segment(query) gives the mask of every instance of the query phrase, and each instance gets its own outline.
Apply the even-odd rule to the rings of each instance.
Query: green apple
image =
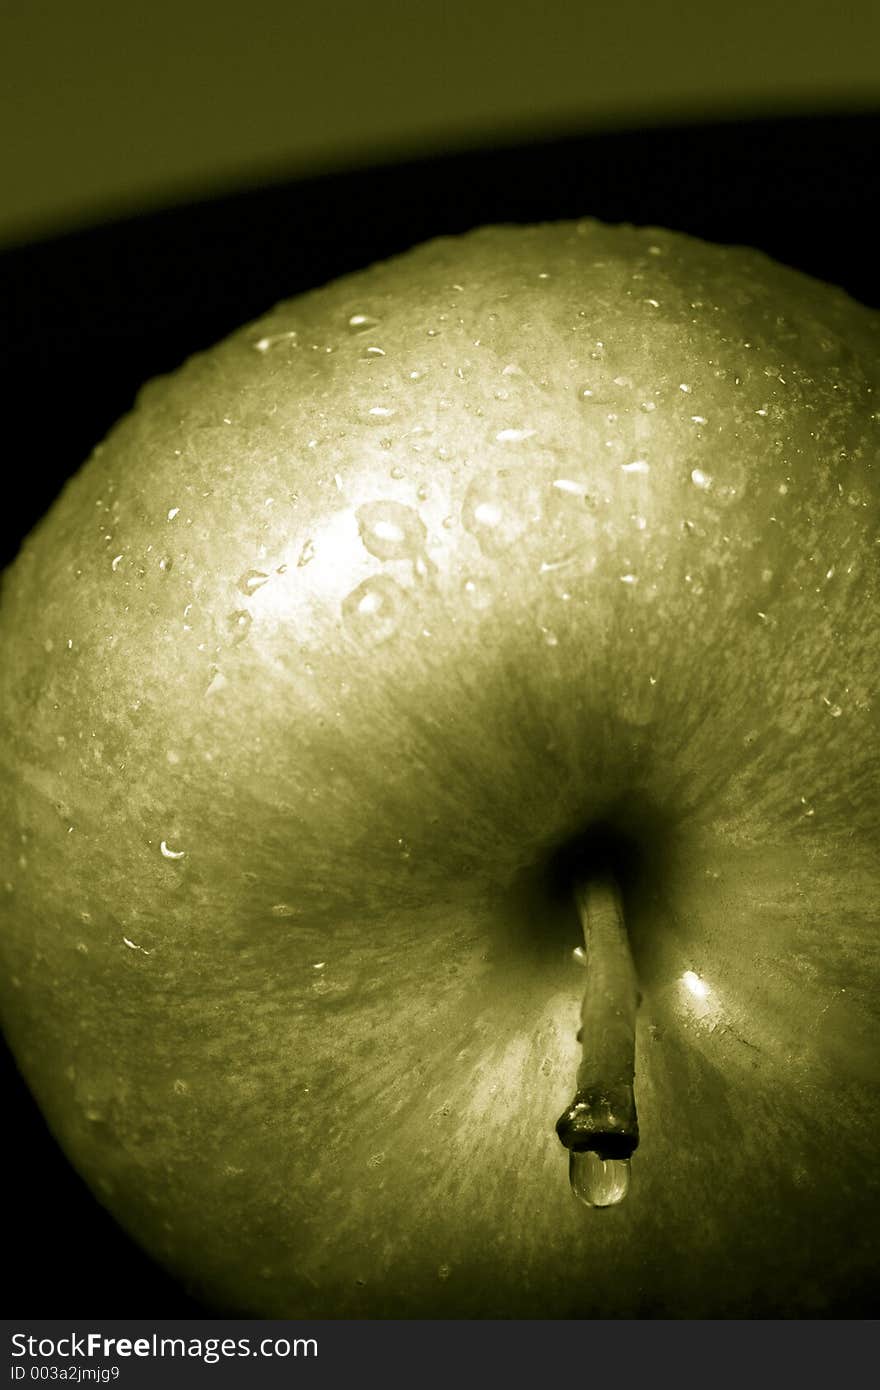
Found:
[[[534,1317],[815,1315],[844,1310],[876,1274],[880,860],[877,407],[880,314],[753,251],[715,247],[670,232],[578,222],[446,238],[280,306],[145,391],[32,533],[5,579],[2,613],[3,1020],[21,1068],[69,1158],[130,1233],[215,1308],[253,1315]],[[602,1211],[575,1200],[556,1124],[575,1094],[584,1045],[604,1037],[628,987],[627,958],[638,982],[630,1010],[639,1134],[626,1199]],[[615,884],[624,938],[590,1004],[576,898]]]

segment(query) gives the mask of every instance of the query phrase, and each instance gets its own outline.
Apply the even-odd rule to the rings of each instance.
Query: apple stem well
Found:
[[[570,1151],[570,1180],[574,1193],[589,1206],[615,1206],[627,1193],[629,1159],[640,1141],[633,1085],[636,1013],[640,996],[618,886],[612,877],[598,877],[576,884],[574,895],[585,942],[587,978],[581,1009],[582,1060],[577,1073],[575,1096],[555,1126],[561,1143]]]

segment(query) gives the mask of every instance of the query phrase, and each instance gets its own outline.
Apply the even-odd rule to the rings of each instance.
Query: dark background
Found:
[[[5,457],[0,566],[12,560],[21,540],[94,445],[132,403],[137,387],[281,299],[434,236],[494,221],[524,222],[585,215],[671,227],[713,240],[753,245],[802,270],[843,286],[859,300],[880,307],[880,275],[875,214],[880,112],[764,119],[599,133],[431,158],[292,182],[132,218],[0,252],[0,373]],[[184,1317],[202,1310],[126,1239],[67,1164],[47,1131],[5,1049],[1,1077],[6,1096],[5,1264],[13,1276],[7,1315]],[[849,1304],[838,1316],[864,1316],[874,1311]]]

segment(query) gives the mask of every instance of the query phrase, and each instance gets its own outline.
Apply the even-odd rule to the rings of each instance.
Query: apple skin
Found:
[[[3,1021],[21,1067],[65,1152],[124,1226],[215,1309],[264,1316],[358,1317],[819,1316],[842,1310],[876,1280],[878,1095],[878,594],[877,379],[880,315],[751,251],[708,246],[674,233],[584,222],[446,238],[286,304],[153,384],[71,482],[5,575],[2,612]],[[570,956],[578,937],[566,884],[597,826],[623,857],[624,897],[642,992],[635,1068],[641,1139],[625,1204],[593,1213],[574,1201],[554,1123],[573,1092],[582,976]]]

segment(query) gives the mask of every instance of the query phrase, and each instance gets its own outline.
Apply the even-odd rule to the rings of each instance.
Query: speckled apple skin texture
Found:
[[[65,1151],[124,1227],[216,1308],[257,1315],[379,1316],[816,1315],[842,1307],[875,1276],[878,1232],[878,588],[878,314],[754,252],[709,246],[677,234],[584,221],[443,239],[285,304],[147,388],[34,531],[3,582],[2,629],[2,1017],[22,1068]],[[569,906],[541,889],[547,854],[604,816],[640,841],[649,869],[627,907],[641,983],[636,1082],[642,1138],[624,1205],[592,1213],[573,1200],[554,1122],[573,1093],[581,985]]]

